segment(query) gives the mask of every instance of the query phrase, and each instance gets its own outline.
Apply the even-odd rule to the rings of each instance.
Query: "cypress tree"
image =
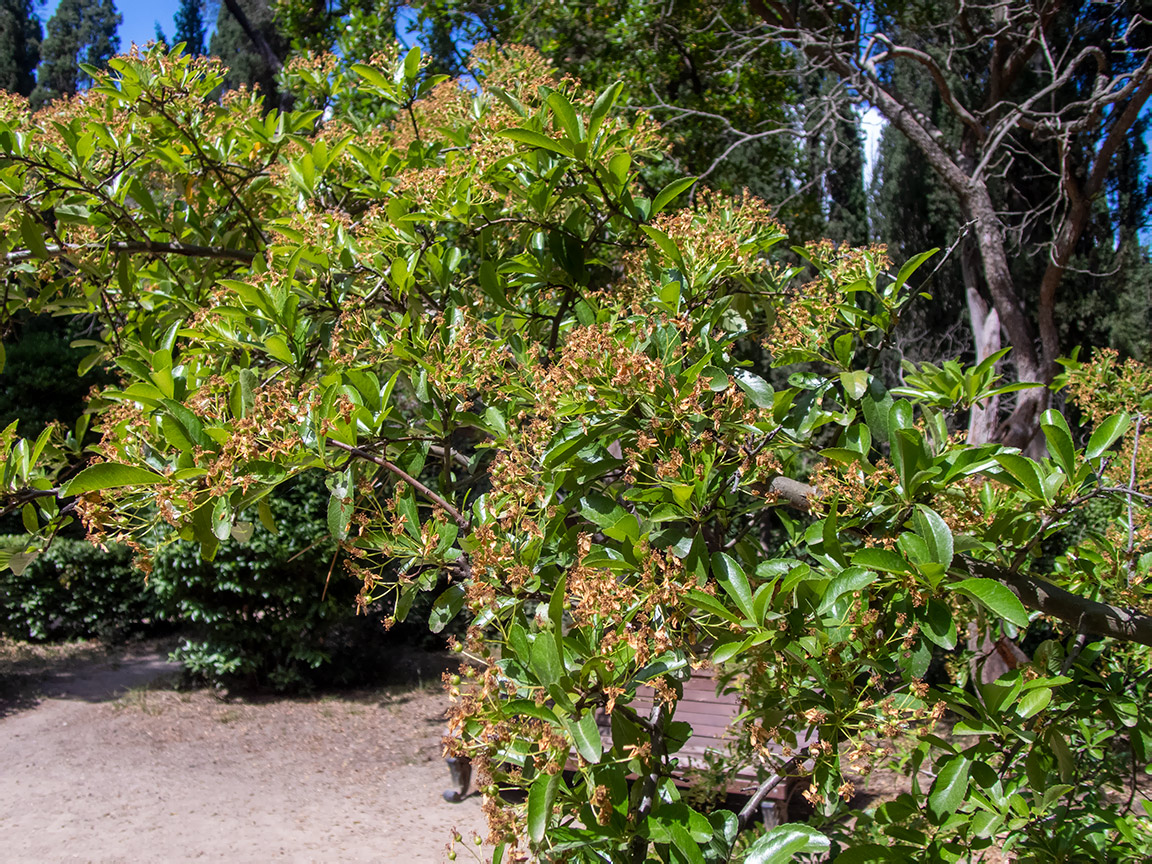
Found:
[[[33,10],[31,0],[0,0],[0,89],[25,96],[29,95],[35,87],[35,69],[40,57],[40,45],[43,35],[42,27]]]
[[[185,53],[195,56],[203,55],[206,49],[205,42],[206,29],[204,21],[202,0],[181,0],[180,5],[174,19],[175,28],[174,43],[185,43]]]
[[[102,68],[119,49],[120,42],[117,31],[122,19],[113,0],[63,0],[48,24],[48,35],[41,47],[41,61],[37,75],[37,84],[31,95],[32,104],[37,107],[62,96],[74,95],[83,85],[90,83],[90,77],[79,67],[80,62]]]

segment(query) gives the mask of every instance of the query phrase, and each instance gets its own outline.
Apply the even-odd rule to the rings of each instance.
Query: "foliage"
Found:
[[[86,541],[58,538],[47,551],[18,574],[9,569],[0,574],[0,632],[13,638],[37,640],[83,638],[121,639],[131,634],[153,632],[167,622],[163,607],[155,593],[146,587],[143,574],[132,566],[130,550],[120,545],[101,550]],[[0,557],[6,557],[10,549],[23,545],[23,537],[0,537]]]
[[[75,95],[80,88],[91,82],[91,71],[82,67],[102,69],[119,48],[118,28],[122,20],[113,0],[62,0],[47,25],[47,36],[41,45],[36,87],[31,96],[32,103],[37,106],[62,97]]]
[[[39,60],[43,29],[30,0],[3,0],[0,4],[0,90],[27,96],[31,93],[35,85],[35,70]]]
[[[286,690],[308,685],[320,673],[328,683],[358,682],[373,677],[373,664],[385,664],[379,614],[358,617],[357,596],[362,584],[349,576],[328,533],[325,516],[329,495],[322,481],[311,472],[280,488],[256,523],[233,525],[233,537],[223,544],[212,562],[201,560],[197,544],[183,541],[167,546],[155,558],[149,584],[170,614],[194,630],[174,655],[193,673],[216,683],[238,681]]]
[[[681,209],[690,179],[647,195],[636,174],[667,152],[646,117],[615,112],[620,85],[589,94],[530,51],[481,48],[468,86],[423,75],[419,50],[346,66],[331,56],[296,61],[286,71],[301,111],[278,113],[243,91],[212,101],[225,73],[216,62],[162,53],[116,60],[85,101],[31,114],[18,100],[0,105],[0,198],[9,313],[19,309],[92,315],[122,379],[92,403],[101,440],[78,473],[57,438],[5,439],[4,501],[27,516],[26,563],[60,522],[77,514],[95,536],[119,539],[160,562],[178,536],[212,560],[265,511],[277,489],[308,472],[326,477],[325,524],[364,592],[402,620],[419,592],[436,589],[432,629],[463,617],[465,666],[454,686],[453,749],[479,765],[497,860],[529,851],[549,860],[724,861],[733,853],[742,819],[724,809],[705,814],[681,799],[671,776],[691,725],[677,718],[680,687],[695,666],[725,663],[744,698],[747,755],[767,772],[795,770],[813,815],[751,841],[745,861],[785,861],[800,853],[863,860],[953,861],[997,847],[1024,860],[1145,860],[1152,849],[1147,819],[1127,809],[1130,778],[1149,763],[1149,545],[1148,368],[1104,359],[1069,363],[1064,383],[1093,427],[1080,437],[1054,409],[1040,419],[1050,457],[1036,460],[996,443],[969,445],[951,432],[955,404],[1000,386],[990,369],[914,368],[899,391],[876,372],[896,322],[917,298],[907,285],[926,253],[893,271],[882,250],[810,243],[800,267],[777,250],[786,233],[757,198],[701,190]],[[961,671],[975,658],[957,638],[970,625],[994,638],[1042,640],[1033,657],[988,683]],[[872,812],[854,806],[854,785],[872,766],[890,764],[898,743],[911,749],[909,791]],[[1066,537],[1063,529],[1089,505],[1105,509],[1104,529]],[[925,680],[933,655],[948,656],[951,678]],[[651,713],[634,710],[639,685],[658,693]],[[596,712],[610,715],[611,733],[601,738]],[[801,732],[820,739],[797,751]]]
[[[37,436],[50,422],[58,421],[72,428],[85,410],[84,400],[92,386],[110,383],[110,378],[99,371],[86,370],[88,374],[78,377],[77,370],[90,350],[71,344],[85,336],[71,321],[45,316],[25,316],[14,322],[5,347],[3,369],[5,374],[0,379],[0,429],[16,420],[20,421],[20,430],[24,435]]]

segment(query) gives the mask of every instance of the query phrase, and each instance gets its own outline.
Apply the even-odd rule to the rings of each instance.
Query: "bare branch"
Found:
[[[237,261],[243,263],[251,263],[257,253],[253,250],[229,249],[202,246],[177,242],[145,241],[119,241],[107,244],[74,244],[54,245],[45,247],[49,258],[61,257],[69,254],[105,250],[117,252],[140,253]],[[6,254],[6,263],[17,263],[39,257],[30,250],[17,250]]]

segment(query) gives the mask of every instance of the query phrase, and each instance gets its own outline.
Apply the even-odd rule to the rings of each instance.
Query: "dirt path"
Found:
[[[471,833],[484,830],[478,795],[454,806],[439,797],[448,784],[439,749],[446,700],[438,684],[307,699],[222,700],[208,690],[184,692],[148,684],[175,672],[156,650],[132,654],[70,663],[66,669],[41,675],[36,696],[24,685],[0,700],[0,859],[9,862],[273,861],[374,862],[441,862],[454,827],[464,835],[458,860],[472,859]]]

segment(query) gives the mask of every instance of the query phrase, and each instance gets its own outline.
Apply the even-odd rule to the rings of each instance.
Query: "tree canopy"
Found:
[[[36,87],[31,96],[34,106],[62,97],[74,95],[81,87],[91,82],[90,68],[104,68],[107,62],[120,48],[117,30],[122,20],[112,0],[62,0],[47,25],[47,35],[41,46],[40,64],[37,70]]]
[[[25,567],[65,520],[80,519],[95,539],[130,543],[141,567],[176,536],[197,541],[204,559],[247,538],[275,488],[306,472],[327,479],[327,527],[363,584],[362,600],[388,596],[396,621],[445,573],[451,581],[433,605],[432,627],[465,616],[451,748],[479,764],[496,859],[726,861],[784,862],[801,853],[857,861],[955,861],[996,847],[1026,860],[1146,860],[1152,841],[1147,818],[1131,812],[1135,772],[1149,763],[1149,610],[1152,369],[1102,352],[1088,362],[1067,358],[1055,383],[1086,419],[1083,430],[1052,408],[1039,417],[1048,455],[1036,460],[998,442],[967,443],[957,429],[972,405],[1022,385],[1001,382],[992,356],[977,365],[920,364],[889,381],[878,361],[901,314],[924,300],[909,285],[932,251],[893,265],[881,248],[815,243],[787,251],[785,230],[758,198],[693,188],[692,177],[647,191],[637,172],[666,158],[669,147],[647,115],[616,111],[622,84],[589,92],[530,50],[478,47],[465,82],[424,74],[420,51],[391,49],[362,64],[327,56],[291,60],[284,72],[295,110],[269,110],[251,90],[217,94],[227,72],[218,61],[159,52],[113,60],[85,97],[33,110],[18,96],[0,100],[0,238],[7,317],[25,310],[83,317],[91,326],[83,369],[109,362],[121,380],[97,393],[79,426],[23,440],[16,424],[3,431],[4,513],[21,512],[30,538],[6,563]],[[810,816],[745,840],[749,816],[684,798],[671,779],[690,727],[679,705],[685,678],[702,665],[719,665],[743,699],[742,734],[733,762],[798,776]],[[989,684],[969,670],[986,660],[964,648],[968,628],[993,640],[1027,639],[1032,653]],[[873,768],[907,765],[909,790],[877,808],[862,807],[853,793]],[[650,712],[634,709],[640,685],[657,692]]]
[[[43,29],[30,0],[5,0],[0,5],[0,89],[26,96],[31,93],[35,85],[35,69],[39,60]]]

